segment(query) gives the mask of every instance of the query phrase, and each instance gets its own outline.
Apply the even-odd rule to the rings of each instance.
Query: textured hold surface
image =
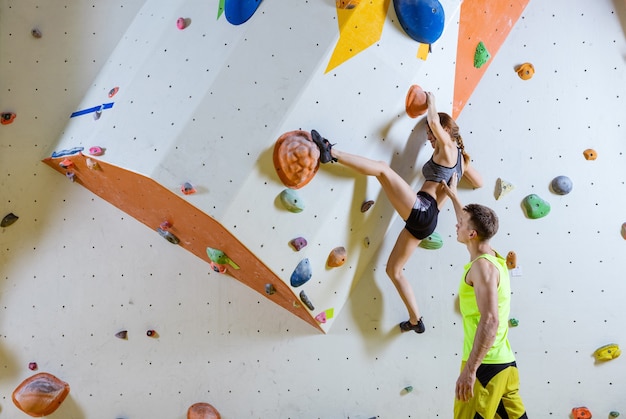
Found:
[[[208,403],[200,402],[201,403],[196,403],[189,407],[187,414],[187,419],[221,419],[221,416],[217,409]]]
[[[527,218],[536,219],[544,217],[550,212],[550,204],[535,194],[532,194],[525,197],[523,203]]]
[[[586,160],[596,160],[597,156],[597,154],[595,150],[591,149],[587,149],[585,150],[584,150],[583,154]]]
[[[622,237],[626,240],[626,223],[625,221],[622,225],[621,229],[621,233]]]
[[[427,98],[426,94],[419,85],[412,85],[409,89],[406,96],[405,103],[405,107],[407,115],[412,118],[415,118],[425,113],[428,109]]]
[[[557,194],[561,195],[565,195],[571,192],[573,185],[571,179],[566,176],[557,176],[552,180],[551,185],[552,190]]]
[[[509,251],[506,258],[506,264],[508,269],[513,269],[517,267],[517,257],[515,252],[513,251]]]
[[[298,130],[285,133],[277,140],[274,149],[273,160],[275,169],[280,179],[284,185],[290,188],[297,189],[301,188],[311,181],[319,167],[319,161],[320,153],[319,149],[312,140],[310,133],[305,131]]]
[[[280,194],[280,198],[281,202],[285,208],[289,211],[294,213],[298,213],[303,211],[305,206],[303,201],[295,190],[291,189],[284,189]]]
[[[593,354],[597,361],[608,361],[616,358],[621,355],[621,350],[618,345],[619,344],[611,344],[605,345],[597,349]]]
[[[218,249],[207,247],[206,251],[208,256],[211,261],[217,264],[221,265],[225,265],[227,264],[231,266],[235,269],[240,269],[238,265],[233,261],[222,251]]]
[[[300,299],[307,308],[312,311],[314,310],[314,306],[306,294],[304,290],[301,290],[299,294]]]
[[[438,0],[393,0],[394,8],[400,24],[406,33],[413,39],[423,44],[431,44],[438,40],[444,30],[445,16],[443,7]]]
[[[495,197],[497,200],[499,199],[510,192],[514,189],[514,185],[500,178],[498,178],[496,182]]]
[[[312,272],[309,260],[310,259],[306,258],[301,260],[293,272],[290,279],[290,284],[294,287],[298,287],[304,284],[309,281],[312,276]]]
[[[474,57],[474,66],[475,68],[479,68],[481,67],[490,59],[491,55],[482,41],[480,41],[477,46],[476,49]]]
[[[524,80],[528,80],[532,78],[535,72],[534,66],[530,63],[524,63],[516,68],[516,71],[519,77]]]
[[[327,259],[327,265],[330,267],[337,267],[342,266],[345,262],[347,255],[346,249],[343,247],[335,247],[330,253]]]
[[[587,407],[577,407],[572,409],[572,418],[575,419],[591,419],[592,415],[590,411]]]
[[[7,227],[11,225],[17,221],[19,217],[12,213],[8,213],[10,214],[5,215],[0,223],[0,227]]]
[[[440,234],[434,231],[431,235],[424,239],[419,243],[419,247],[429,250],[433,250],[440,249],[443,245],[443,240]]]
[[[298,237],[293,239],[289,242],[292,247],[297,251],[299,251],[303,248],[307,246],[308,243],[306,239],[302,237]]]
[[[12,397],[14,404],[25,413],[31,416],[36,417],[48,416],[54,412],[61,404],[69,393],[70,389],[69,385],[51,374],[47,373],[39,373],[24,380],[14,391]]]

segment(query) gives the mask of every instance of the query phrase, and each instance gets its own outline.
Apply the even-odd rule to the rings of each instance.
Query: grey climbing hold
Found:
[[[303,290],[299,294],[301,301],[306,305],[309,310],[313,311],[314,309],[314,307],[312,303]]]
[[[290,284],[294,287],[298,287],[304,284],[309,281],[312,276],[312,272],[309,260],[310,259],[306,258],[301,260],[293,272],[290,279]]]
[[[173,244],[178,244],[179,240],[175,235],[168,231],[164,230],[161,228],[157,228],[157,232],[164,238],[168,241]]]
[[[284,189],[280,195],[280,199],[284,207],[289,211],[294,213],[298,213],[303,211],[304,207],[304,203],[297,192],[292,189]]]
[[[571,192],[573,186],[572,182],[570,178],[566,176],[557,176],[552,180],[551,185],[552,191],[560,195],[565,195]]]
[[[0,227],[7,227],[11,225],[17,221],[19,217],[12,213],[8,213],[10,214],[5,215],[0,223]]]
[[[273,295],[276,291],[274,286],[272,285],[274,284],[265,284],[265,290],[266,294],[271,295]]]

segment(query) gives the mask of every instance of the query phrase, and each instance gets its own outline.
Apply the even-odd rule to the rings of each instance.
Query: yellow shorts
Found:
[[[478,368],[476,381],[474,387],[474,397],[465,403],[455,398],[454,409],[454,419],[528,419],[523,403],[519,394],[519,374],[515,362],[508,364],[497,364],[493,365],[483,364]],[[461,371],[465,365],[464,361],[461,366]]]

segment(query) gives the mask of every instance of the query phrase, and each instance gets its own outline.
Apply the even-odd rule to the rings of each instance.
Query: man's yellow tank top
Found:
[[[459,292],[460,309],[463,317],[464,339],[464,348],[462,361],[467,361],[472,348],[478,325],[480,318],[480,314],[475,297],[474,288],[465,282],[466,275],[475,261],[481,258],[486,259],[497,267],[500,275],[498,289],[498,305],[499,323],[494,344],[481,363],[486,364],[497,364],[513,362],[515,358],[508,339],[508,322],[510,311],[510,301],[511,297],[509,272],[504,258],[496,252],[496,256],[484,254],[475,259],[464,266],[464,272],[460,283]]]

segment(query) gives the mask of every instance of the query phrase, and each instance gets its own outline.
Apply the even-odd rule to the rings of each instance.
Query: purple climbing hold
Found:
[[[293,239],[289,242],[292,247],[297,251],[299,251],[303,248],[307,246],[307,244],[308,244],[306,239],[302,237],[298,237]]]

